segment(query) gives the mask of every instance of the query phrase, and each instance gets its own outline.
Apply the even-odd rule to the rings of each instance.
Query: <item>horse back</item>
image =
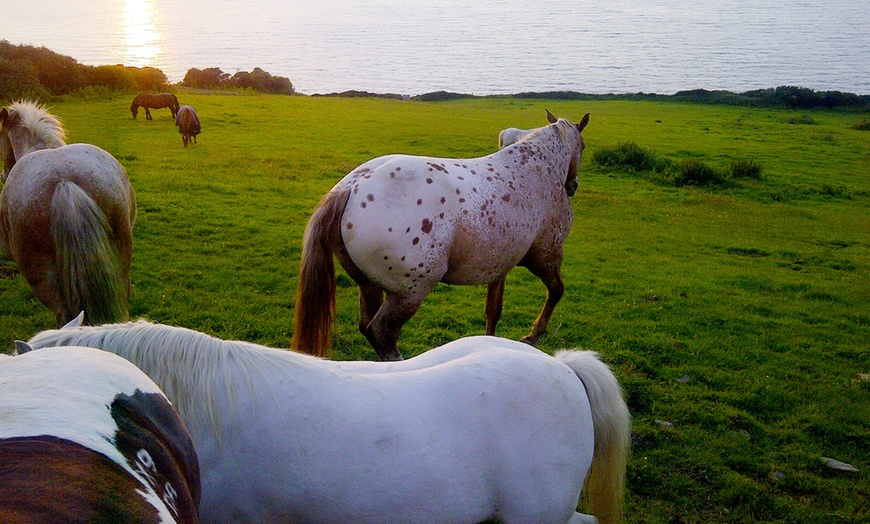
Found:
[[[571,223],[571,208],[562,186],[548,181],[548,164],[511,147],[488,157],[461,160],[403,156],[390,157],[362,175],[357,169],[340,183],[352,190],[342,221],[341,233],[349,255],[370,278],[389,289],[414,289],[414,281],[428,280],[435,276],[446,283],[461,284],[485,283],[499,278],[520,262],[533,246],[560,243],[554,248],[559,249]]]

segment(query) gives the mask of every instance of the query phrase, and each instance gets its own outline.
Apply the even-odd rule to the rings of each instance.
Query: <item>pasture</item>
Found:
[[[633,449],[628,468],[627,523],[785,522],[867,522],[870,518],[870,308],[870,133],[854,128],[863,115],[628,101],[536,101],[501,98],[432,103],[381,100],[179,93],[179,102],[194,106],[203,124],[197,147],[184,148],[169,112],[156,110],[153,121],[130,118],[130,98],[59,102],[50,107],[66,124],[69,142],[90,142],[111,152],[127,169],[138,201],[132,268],[131,316],[276,347],[289,347],[302,236],[308,217],[326,191],[355,166],[384,153],[474,158],[494,151],[500,129],[544,126],[546,110],[575,120],[591,112],[574,208],[574,226],[565,244],[563,271],[566,291],[539,346],[546,351],[578,347],[599,352],[622,383],[633,418]],[[723,169],[735,161],[753,161],[762,167],[761,177],[712,187],[674,187],[657,184],[647,174],[610,171],[591,162],[596,150],[629,141],[676,161],[695,159]],[[483,333],[485,287],[438,286],[403,329],[398,348],[408,357],[458,337]],[[54,326],[54,315],[38,302],[12,262],[0,255],[0,348],[11,353],[14,341]],[[516,339],[526,335],[546,292],[538,279],[519,267],[509,274],[498,335]],[[375,353],[357,330],[357,286],[339,271],[333,359],[375,359]],[[839,472],[824,466],[822,456],[856,465],[858,472]]]

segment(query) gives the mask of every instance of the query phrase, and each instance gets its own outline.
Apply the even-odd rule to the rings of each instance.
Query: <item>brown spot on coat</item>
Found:
[[[432,231],[433,223],[427,218],[423,219],[421,229],[422,232],[428,234]]]

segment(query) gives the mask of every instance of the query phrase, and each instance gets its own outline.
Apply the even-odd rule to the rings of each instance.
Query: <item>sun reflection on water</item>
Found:
[[[160,30],[158,12],[154,0],[124,0],[121,9],[121,30],[122,48],[121,57],[123,65],[139,67],[147,66],[160,67],[159,62],[163,54],[162,43],[163,38]]]

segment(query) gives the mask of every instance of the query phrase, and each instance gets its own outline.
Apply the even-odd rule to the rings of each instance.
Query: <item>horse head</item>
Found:
[[[65,145],[65,131],[60,120],[37,103],[28,101],[20,101],[0,110],[0,152],[4,165],[4,170],[0,181],[5,182],[6,178],[18,159],[33,151],[59,147]]]
[[[565,122],[571,125],[576,131],[576,142],[573,146],[573,151],[566,176],[565,185],[566,192],[569,197],[574,195],[578,186],[577,176],[583,153],[585,146],[585,142],[582,136],[582,132],[589,123],[590,114],[586,113],[579,123],[575,123],[565,120]],[[557,124],[560,120],[553,115],[549,110],[546,110],[547,118],[551,124]],[[571,140],[566,135],[565,140]]]
[[[3,163],[3,170],[0,176],[0,182],[5,183],[8,175],[16,161],[15,154],[9,135],[9,130],[12,125],[11,121],[13,117],[5,107],[0,112],[0,159]]]

